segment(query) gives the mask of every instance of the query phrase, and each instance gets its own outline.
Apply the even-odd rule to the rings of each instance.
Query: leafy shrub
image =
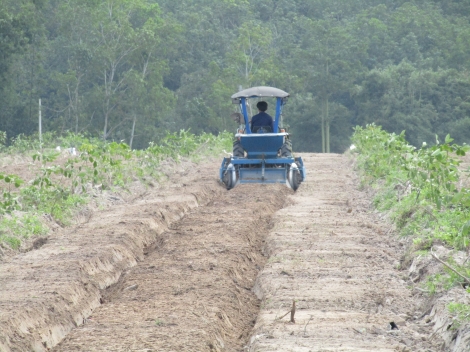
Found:
[[[409,184],[416,199],[423,198],[432,202],[439,209],[444,205],[470,207],[469,191],[465,189],[458,190],[456,184],[459,179],[458,165],[462,162],[454,156],[464,156],[469,149],[467,145],[460,146],[452,143],[453,139],[446,135],[445,144],[440,144],[437,138],[434,146],[428,147],[424,143],[422,148],[418,149],[407,144],[403,132],[399,135],[387,133],[375,125],[369,125],[365,128],[357,127],[352,139],[359,153],[359,165],[366,177],[372,181],[380,179],[387,179],[385,185]]]
[[[39,214],[49,214],[59,223],[67,225],[76,209],[88,201],[87,191],[94,186],[99,186],[99,189],[109,189],[115,187],[125,188],[133,179],[155,175],[161,161],[168,158],[178,161],[183,157],[199,157],[231,147],[232,134],[223,133],[218,136],[204,134],[197,136],[183,130],[177,133],[168,134],[159,144],[152,144],[145,150],[131,150],[126,143],[107,142],[70,133],[60,137],[50,134],[45,134],[44,145],[51,147],[40,153],[37,136],[17,136],[8,152],[29,153],[34,149],[33,161],[39,162],[41,167],[34,180],[25,186],[23,181],[16,175],[0,174],[0,185],[4,186],[0,201],[0,241],[6,243],[13,248],[18,248],[26,233],[35,234],[43,232],[43,228],[29,220],[28,216],[35,218]],[[57,162],[60,153],[51,148],[56,145],[75,147],[79,155],[69,157],[65,162]],[[27,214],[20,219],[14,216],[5,217],[5,213],[11,214],[19,210]],[[1,222],[4,222],[4,228],[10,227],[10,231],[2,230]]]
[[[429,249],[434,241],[440,241],[455,249],[466,249],[470,247],[470,189],[458,188],[460,159],[469,149],[468,145],[453,145],[453,139],[448,135],[442,144],[436,137],[436,144],[430,147],[425,144],[419,150],[406,143],[404,131],[399,135],[387,133],[377,126],[369,125],[364,128],[357,127],[352,138],[358,154],[358,165],[363,175],[363,181],[371,184],[377,191],[374,201],[375,206],[382,211],[389,211],[390,217],[402,234],[413,237],[415,243],[429,243]],[[426,285],[429,291],[434,292],[439,289],[448,289],[454,285],[461,282],[462,278],[451,271],[430,277]],[[470,269],[466,267],[459,267],[462,273],[470,276]]]

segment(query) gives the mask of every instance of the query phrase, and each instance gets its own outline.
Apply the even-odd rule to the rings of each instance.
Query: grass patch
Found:
[[[23,214],[23,216],[6,216],[0,219],[0,242],[2,242],[12,249],[18,249],[21,245],[22,241],[33,236],[44,235],[48,233],[48,228],[42,223],[37,215],[31,214]]]
[[[447,305],[447,307],[449,311],[454,317],[454,323],[452,327],[455,329],[459,328],[461,324],[467,321],[470,321],[470,305],[459,303],[452,302]]]

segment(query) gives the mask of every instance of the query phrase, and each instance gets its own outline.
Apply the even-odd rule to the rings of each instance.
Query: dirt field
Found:
[[[217,183],[219,159],[195,165],[178,165],[169,176],[171,182],[125,197],[114,197],[105,208],[81,217],[77,226],[57,230],[33,250],[3,260],[0,265],[0,351],[283,351],[444,351],[440,337],[434,333],[429,308],[421,292],[410,289],[408,272],[397,269],[405,249],[403,243],[395,238],[391,226],[371,210],[369,195],[359,190],[351,159],[343,155],[303,154],[308,180],[295,193],[283,185],[239,186],[228,192]],[[296,309],[291,322],[293,301]]]

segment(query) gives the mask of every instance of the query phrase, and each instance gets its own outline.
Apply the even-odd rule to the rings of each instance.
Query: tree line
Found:
[[[231,104],[230,96],[241,88],[262,85],[273,86],[289,92],[291,97],[284,110],[283,121],[293,136],[294,150],[299,151],[343,152],[348,145],[354,126],[375,123],[396,134],[406,129],[407,139],[414,145],[434,142],[436,134],[442,137],[449,133],[458,144],[468,142],[470,133],[470,4],[465,0],[349,0],[0,0],[0,131],[6,131],[10,141],[21,134],[31,134],[37,131],[38,99],[42,101],[43,130],[60,134],[68,132],[87,134],[109,140],[124,141],[134,148],[144,148],[171,132],[190,129],[194,133],[208,132],[216,134],[237,128],[229,117],[236,107]]]

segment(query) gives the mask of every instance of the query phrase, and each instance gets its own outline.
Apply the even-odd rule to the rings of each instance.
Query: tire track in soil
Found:
[[[53,351],[242,351],[259,312],[259,301],[252,290],[257,273],[263,266],[266,260],[261,251],[265,237],[272,225],[271,215],[284,206],[288,194],[293,192],[283,185],[244,185],[222,194],[205,206],[193,210],[159,237],[157,242],[147,250],[146,258],[135,267],[127,270],[116,285],[107,290],[104,295],[104,304],[93,312],[84,325],[73,330]]]

